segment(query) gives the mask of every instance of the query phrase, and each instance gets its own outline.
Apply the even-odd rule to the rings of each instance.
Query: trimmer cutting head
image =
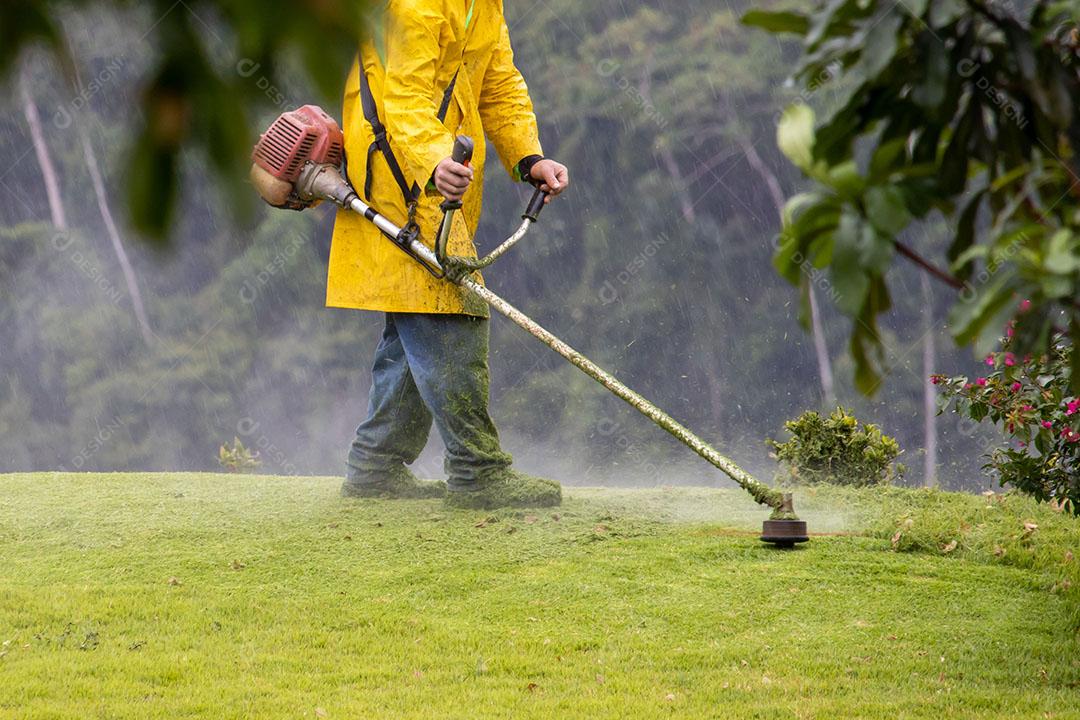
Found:
[[[807,522],[799,520],[765,520],[763,526],[761,540],[781,548],[792,548],[799,543],[804,543],[809,541]]]
[[[809,541],[807,522],[798,519],[793,508],[793,496],[789,493],[785,493],[780,507],[776,509],[771,518],[763,522],[761,540],[781,548],[789,549],[800,543],[804,543]]]
[[[302,175],[312,165],[340,168],[344,157],[344,136],[337,122],[320,108],[313,105],[307,105],[295,110],[281,114],[261,137],[254,150],[251,177],[253,184],[266,202],[273,206],[301,210],[316,204],[316,199],[302,197],[296,191]]]

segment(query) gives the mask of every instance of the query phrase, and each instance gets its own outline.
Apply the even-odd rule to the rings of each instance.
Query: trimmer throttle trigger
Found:
[[[451,158],[458,163],[469,167],[475,150],[475,144],[470,136],[461,135],[456,138]]]

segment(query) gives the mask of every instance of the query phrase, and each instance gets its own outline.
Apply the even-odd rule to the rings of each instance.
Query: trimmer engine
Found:
[[[271,206],[302,210],[315,205],[321,198],[312,196],[302,179],[314,180],[312,169],[339,170],[344,157],[344,136],[337,122],[320,108],[308,105],[281,115],[261,137],[254,150],[251,178],[259,193]]]

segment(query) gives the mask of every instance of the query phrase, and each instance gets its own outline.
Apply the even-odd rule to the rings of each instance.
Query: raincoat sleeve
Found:
[[[479,111],[485,132],[494,145],[506,169],[517,181],[517,165],[523,159],[531,155],[543,155],[536,119],[525,81],[514,63],[508,27],[503,20],[498,42],[484,76],[480,94]]]
[[[420,0],[391,0],[389,6],[383,98],[384,122],[392,138],[395,153],[399,153],[413,179],[422,186],[430,179],[437,165],[452,154],[454,139],[452,134],[439,120],[434,88],[437,63],[440,56],[439,31],[446,20],[434,9],[437,4]]]

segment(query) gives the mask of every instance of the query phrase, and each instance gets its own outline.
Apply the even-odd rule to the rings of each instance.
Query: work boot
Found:
[[[451,483],[452,489],[446,493],[446,504],[451,507],[465,509],[489,509],[505,507],[525,508],[557,506],[561,504],[562,496],[561,485],[555,481],[527,475],[511,469],[501,469],[490,473],[473,482]]]
[[[441,498],[446,495],[446,482],[439,480],[419,480],[404,464],[392,469],[378,473],[350,473],[341,489],[341,496],[348,498],[422,499]]]

